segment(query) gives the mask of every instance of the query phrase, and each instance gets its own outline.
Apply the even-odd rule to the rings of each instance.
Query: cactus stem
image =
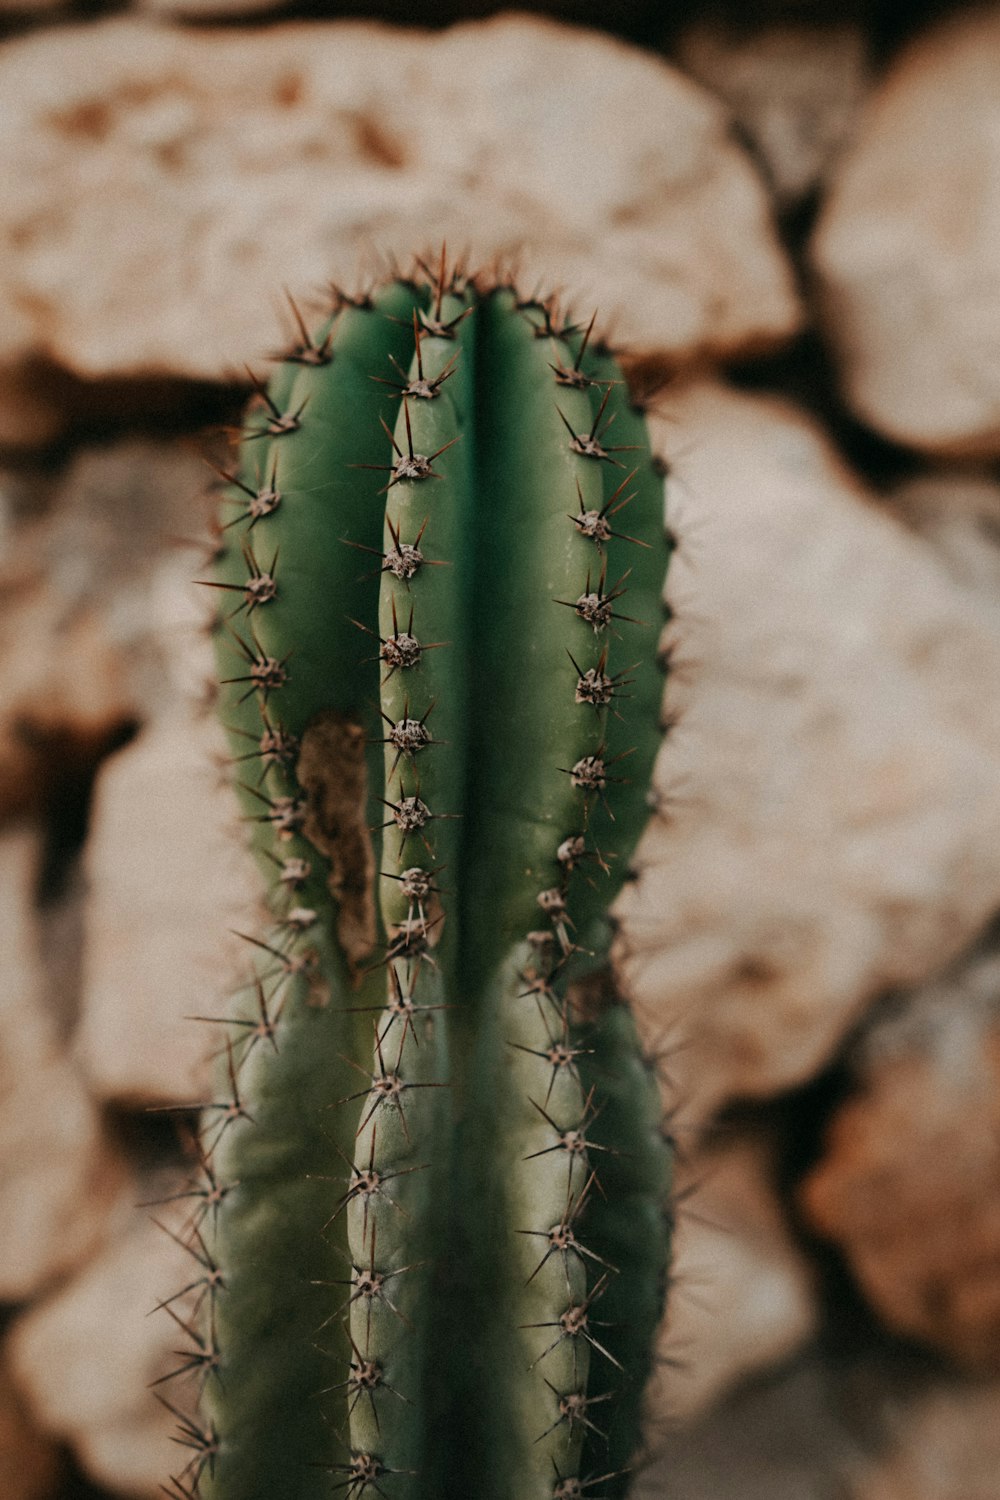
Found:
[[[184,1316],[197,1298],[202,1337],[171,1362],[209,1383],[205,1417],[196,1417],[172,1500],[190,1488],[208,1500],[321,1500],[332,1491],[351,1500],[509,1500],[622,1500],[661,1301],[668,1239],[659,1215],[671,1164],[654,1126],[658,1105],[628,1010],[603,981],[615,929],[607,907],[622,884],[647,808],[643,792],[659,741],[652,634],[667,553],[661,542],[663,491],[619,367],[560,297],[520,299],[514,288],[472,280],[441,246],[432,270],[355,298],[331,288],[333,314],[312,333],[286,290],[290,351],[266,389],[253,373],[240,465],[214,470],[226,509],[208,579],[219,582],[214,637],[234,765],[233,778],[269,888],[271,922],[214,1045],[220,1060],[203,1132],[203,1170],[179,1186],[221,1271],[200,1261],[172,1305]],[[636,538],[616,530],[626,507]]]

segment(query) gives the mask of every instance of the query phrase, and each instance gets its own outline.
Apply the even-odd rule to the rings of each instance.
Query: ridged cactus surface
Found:
[[[608,978],[609,908],[645,819],[663,693],[658,647],[666,557],[662,475],[615,361],[579,327],[557,326],[552,306],[444,270],[348,299],[283,358],[245,420],[238,466],[223,476],[223,516],[215,572],[221,714],[231,739],[241,801],[270,890],[273,925],[253,940],[254,969],[223,1031],[217,1093],[204,1112],[191,1290],[172,1307],[192,1331],[180,1367],[203,1385],[201,1415],[180,1425],[191,1458],[170,1492],[213,1500],[597,1500],[623,1495],[639,1440],[642,1398],[668,1273],[670,1157],[654,1079]]]

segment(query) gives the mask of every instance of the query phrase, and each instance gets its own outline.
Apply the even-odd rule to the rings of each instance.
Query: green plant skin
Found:
[[[274,916],[225,1031],[217,1096],[204,1113],[205,1176],[193,1249],[202,1268],[189,1368],[204,1383],[203,1416],[183,1432],[194,1456],[172,1492],[212,1500],[375,1500],[598,1500],[623,1495],[641,1433],[642,1399],[669,1268],[670,1147],[661,1130],[658,1091],[627,1008],[614,998],[588,1010],[580,997],[606,974],[612,929],[606,915],[647,815],[646,792],[660,739],[657,647],[664,571],[663,482],[617,364],[578,330],[555,327],[551,307],[444,273],[385,285],[369,302],[343,306],[284,362],[246,420],[238,471],[226,476],[218,557],[220,714],[230,733],[240,796]]]

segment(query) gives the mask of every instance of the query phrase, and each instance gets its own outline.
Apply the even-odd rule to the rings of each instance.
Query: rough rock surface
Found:
[[[985,474],[966,473],[959,469],[947,468],[909,479],[892,490],[888,498],[892,511],[932,545],[953,578],[960,584],[977,594],[983,603],[1000,609],[1000,484]]]
[[[676,60],[697,80],[724,99],[757,152],[780,208],[788,208],[819,186],[850,139],[869,81],[866,37],[857,25],[823,26],[785,25],[736,32],[701,22],[680,36]]]
[[[47,583],[36,566],[19,573],[16,562],[6,574],[5,598],[0,606],[0,823],[16,815],[42,812],[74,777],[89,773],[105,753],[125,734],[132,715],[120,659],[108,637],[98,606],[89,598],[70,608]]]
[[[672,1424],[652,1443],[651,1464],[637,1475],[633,1500],[846,1500],[850,1492],[843,1480],[858,1459],[859,1433],[849,1387],[857,1382],[857,1372],[831,1365],[814,1345],[779,1369],[762,1372],[759,1379],[747,1379],[693,1423]],[[878,1366],[865,1372],[866,1417],[870,1419],[872,1406],[882,1402],[887,1372]]]
[[[855,1063],[859,1090],[840,1108],[828,1128],[825,1154],[802,1185],[801,1200],[813,1227],[840,1245],[870,1302],[888,1327],[929,1343],[973,1370],[1000,1372],[1000,1066],[1000,956],[989,951],[913,996],[898,997],[889,1014],[866,1035]]]
[[[108,1228],[108,1216],[123,1179],[123,1168],[103,1137],[97,1113],[79,1075],[60,1049],[53,1024],[44,1007],[44,984],[31,901],[39,853],[37,834],[28,830],[6,833],[0,840],[0,951],[3,955],[4,980],[0,995],[0,1301],[21,1301],[74,1268],[98,1245]]]
[[[669,819],[655,821],[638,853],[643,878],[625,894],[623,951],[649,1037],[686,1042],[672,1061],[683,1116],[695,1124],[728,1098],[766,1096],[802,1082],[823,1065],[874,994],[889,986],[924,979],[972,938],[1000,900],[1000,660],[994,614],[952,581],[927,545],[876,508],[809,420],[781,402],[698,385],[667,400],[657,430],[663,452],[675,455],[673,521],[683,537],[669,584],[679,644],[672,700],[683,716],[659,760],[657,784]]]
[[[1000,1383],[939,1385],[899,1414],[890,1451],[875,1464],[866,1465],[851,1484],[851,1500],[996,1500],[1000,1470]]]
[[[899,441],[938,452],[1000,455],[1000,12],[985,7],[923,33],[896,62],[864,115],[855,148],[841,161],[811,249],[826,313],[825,326],[842,367],[845,395],[863,419]]]
[[[97,1096],[133,1106],[192,1101],[210,1098],[208,1058],[224,1045],[225,1028],[196,1023],[191,1016],[221,1016],[244,955],[233,930],[256,933],[255,904],[261,888],[246,854],[234,802],[213,759],[226,753],[222,737],[212,726],[180,719],[157,726],[105,765],[98,779],[86,863],[90,889],[85,914],[84,974],[80,1024],[75,1041],[76,1054]]]
[[[669,1310],[658,1351],[666,1362],[652,1392],[652,1420],[687,1421],[700,1414],[741,1377],[787,1358],[815,1332],[817,1318],[811,1274],[804,1258],[790,1237],[773,1181],[773,1162],[766,1141],[745,1139],[693,1159],[677,1183],[680,1197]]]
[[[349,278],[378,251],[408,257],[443,240],[480,260],[521,251],[529,280],[554,278],[583,310],[595,302],[621,338],[680,359],[700,349],[724,353],[781,339],[795,329],[800,315],[790,273],[769,223],[766,194],[747,159],[729,138],[724,107],[667,65],[610,39],[526,17],[501,17],[434,35],[351,23],[281,26],[261,31],[185,32],[134,20],[116,20],[14,40],[0,49],[0,152],[20,164],[0,207],[0,368],[40,351],[82,375],[230,375],[283,340],[282,285],[307,297],[333,274]]]
[[[170,1436],[177,1425],[147,1387],[177,1364],[172,1351],[185,1340],[164,1312],[149,1315],[158,1302],[191,1279],[191,1257],[144,1216],[132,1214],[123,1203],[122,1234],[108,1250],[54,1296],[26,1313],[12,1328],[9,1343],[13,1376],[42,1428],[70,1445],[84,1468],[97,1481],[126,1496],[156,1496],[167,1475],[176,1470],[178,1451]],[[167,1398],[176,1404],[190,1401],[190,1383],[173,1382]]]
[[[59,796],[85,796],[84,784],[103,756],[126,738],[136,720],[169,711],[177,700],[174,660],[187,654],[192,609],[180,620],[161,609],[170,577],[189,579],[196,570],[196,550],[171,547],[171,539],[202,530],[205,513],[201,500],[209,470],[194,455],[164,443],[132,440],[104,448],[83,449],[57,483],[48,486],[42,513],[11,529],[5,556],[5,586],[0,603],[0,821],[14,814],[49,809]]]

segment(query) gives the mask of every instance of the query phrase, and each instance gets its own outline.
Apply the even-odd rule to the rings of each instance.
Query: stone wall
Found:
[[[671,578],[674,727],[656,767],[657,810],[640,850],[641,877],[622,900],[618,961],[661,1069],[664,1103],[681,1150],[678,1262],[649,1415],[649,1465],[636,1484],[641,1500],[999,1500],[1000,1439],[1000,23],[996,11],[937,4],[764,4],[604,5],[568,0],[532,17],[454,1],[423,16],[432,31],[394,29],[407,8],[384,3],[365,21],[258,0],[142,0],[131,8],[3,0],[0,15],[0,516],[0,952],[0,1494],[7,1500],[154,1496],[172,1468],[172,1417],[146,1389],[167,1367],[175,1329],[157,1303],[184,1279],[188,1253],[168,1232],[187,1185],[194,1102],[208,1097],[212,1026],[241,962],[233,930],[251,922],[260,899],[204,700],[211,667],[198,579],[207,521],[200,433],[236,418],[254,368],[289,329],[290,303],[320,307],[325,287],[446,239],[478,261],[517,259],[526,283],[554,280],[600,320],[662,393],[654,408],[678,550]]]

